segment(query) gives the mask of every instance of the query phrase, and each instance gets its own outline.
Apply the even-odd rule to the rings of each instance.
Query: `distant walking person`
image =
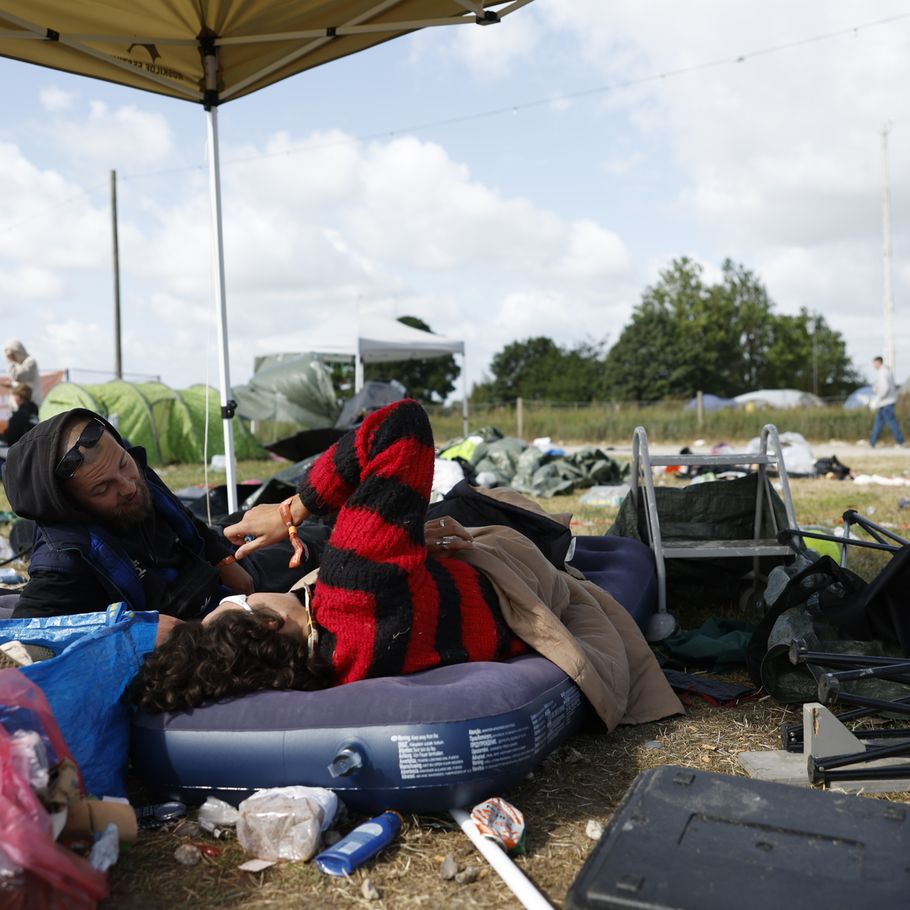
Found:
[[[876,413],[874,424],[870,438],[870,446],[874,448],[885,425],[889,427],[897,444],[901,446],[905,445],[905,439],[897,419],[895,407],[897,399],[897,392],[893,374],[890,368],[885,365],[881,356],[877,356],[872,360],[876,373],[873,385],[874,396],[870,404],[870,408],[874,409]]]
[[[36,406],[41,404],[41,384],[38,364],[34,357],[29,355],[23,343],[17,339],[9,339],[4,346],[4,351],[7,362],[7,371],[10,381],[7,385],[17,382],[29,385],[32,392],[32,400]]]

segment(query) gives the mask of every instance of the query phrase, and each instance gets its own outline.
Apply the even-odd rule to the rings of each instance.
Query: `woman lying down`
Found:
[[[263,689],[315,689],[375,677],[406,674],[454,663],[503,660],[535,650],[552,660],[574,679],[609,729],[621,722],[644,722],[682,711],[641,632],[627,612],[600,588],[553,567],[530,540],[512,529],[495,527],[466,530],[451,517],[425,522],[436,457],[428,417],[417,401],[403,400],[375,412],[323,454],[300,483],[298,494],[279,505],[258,505],[225,530],[240,560],[256,549],[281,541],[308,517],[338,513],[314,584],[301,583],[291,592],[229,597],[199,623],[175,623],[169,634],[145,663],[137,681],[137,702],[147,712],[178,710]]]

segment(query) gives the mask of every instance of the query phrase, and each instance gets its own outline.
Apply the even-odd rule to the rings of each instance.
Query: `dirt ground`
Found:
[[[111,875],[112,895],[104,910],[155,910],[175,907],[214,908],[396,908],[515,908],[520,903],[447,815],[409,817],[402,837],[375,860],[345,881],[322,876],[311,863],[282,864],[255,875],[236,870],[248,858],[234,840],[218,841],[169,831],[143,834],[139,843],[124,853]],[[745,774],[737,758],[741,752],[781,748],[781,725],[798,721],[802,713],[759,694],[732,707],[717,707],[696,699],[684,715],[637,727],[623,727],[607,735],[589,733],[573,737],[520,786],[504,796],[524,813],[527,829],[526,853],[515,862],[553,908],[566,908],[569,889],[595,845],[598,828],[606,824],[637,773],[666,763],[736,775]],[[834,525],[845,507],[858,507],[894,527],[905,528],[907,512],[897,506],[905,488],[877,488],[813,479],[793,482],[798,517]],[[836,441],[812,444],[817,457],[835,454],[858,473],[880,473],[901,478],[910,467],[910,451],[882,446],[872,452],[867,446]],[[575,533],[603,533],[611,516],[578,508],[560,498],[546,503],[553,510],[576,511]],[[193,867],[180,867],[174,859],[174,850],[183,842],[203,843],[222,852]],[[476,881],[465,883],[441,879],[439,868],[448,854]],[[725,609],[677,613],[683,628],[695,628],[707,616]],[[717,678],[748,684],[742,671]],[[367,879],[378,895],[369,900],[364,889]],[[910,802],[910,793],[891,795],[893,799]]]
[[[250,858],[231,835],[217,840],[201,832],[177,828],[142,833],[138,842],[124,850],[110,874],[111,896],[101,904],[103,910],[170,910],[185,907],[200,910],[295,908],[395,908],[515,908],[518,900],[447,815],[408,816],[403,834],[376,859],[347,879],[324,877],[311,863],[282,863],[255,875],[236,868]],[[802,714],[759,693],[735,706],[718,708],[698,699],[687,707],[687,714],[640,726],[621,728],[609,734],[586,733],[573,737],[518,787],[504,796],[524,813],[526,824],[525,854],[514,858],[517,865],[553,908],[566,908],[569,889],[596,843],[596,838],[639,772],[668,764],[738,775],[745,774],[737,758],[740,752],[780,748],[782,724],[796,722]],[[858,507],[895,527],[906,528],[909,514],[898,507],[898,497],[910,496],[905,488],[877,489],[819,480],[794,482],[798,518],[833,524],[846,507]],[[881,473],[900,478],[910,469],[910,451],[883,446],[873,452],[865,445],[833,440],[811,445],[817,457],[835,454],[858,473]],[[560,498],[544,504],[553,511],[576,511],[575,533],[604,533],[613,515],[581,508]],[[732,606],[677,613],[683,628],[693,628],[713,613],[737,616]],[[184,866],[175,861],[175,849],[189,842],[206,850],[199,865]],[[440,874],[442,861],[451,854],[467,881],[444,880]],[[136,806],[152,798],[135,782],[130,798]],[[748,678],[740,671],[717,678],[747,684]],[[654,447],[657,451],[676,452],[679,446]],[[889,797],[910,803],[909,793]],[[361,818],[355,816],[344,826],[344,831]],[[628,454],[616,449],[618,459]]]

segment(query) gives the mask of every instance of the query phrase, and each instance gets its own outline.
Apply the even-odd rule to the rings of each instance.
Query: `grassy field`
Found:
[[[137,844],[124,851],[111,873],[112,897],[102,905],[107,910],[167,910],[178,907],[211,910],[226,908],[377,908],[512,908],[518,905],[513,895],[446,816],[410,816],[402,837],[376,861],[345,881],[324,877],[310,864],[283,864],[253,876],[236,868],[248,858],[233,839],[216,841],[174,830],[144,833]],[[781,723],[797,720],[799,712],[761,697],[726,710],[701,703],[690,706],[686,715],[636,727],[623,727],[608,735],[579,735],[561,749],[507,798],[524,812],[527,824],[527,853],[516,862],[554,907],[564,907],[567,891],[595,841],[586,833],[590,822],[605,823],[638,772],[664,763],[741,775],[737,754],[747,750],[779,748]],[[902,534],[910,528],[910,511],[900,508],[900,499],[910,494],[900,486],[861,486],[848,481],[793,479],[792,484],[799,523],[836,528],[845,509],[854,508]],[[617,509],[581,505],[580,494],[541,501],[551,511],[572,511],[575,534],[601,534],[610,527]],[[868,451],[847,461],[856,471],[900,477],[910,468],[910,453]],[[471,885],[441,880],[440,863],[450,853],[461,866],[476,866],[480,877]],[[216,852],[192,868],[179,865],[174,858],[174,850],[184,842],[204,843]],[[161,472],[173,489],[201,481],[201,468],[173,467]],[[262,479],[277,470],[273,461],[240,463],[239,479]],[[694,627],[711,611],[730,613],[729,605],[706,605],[700,612],[676,611],[683,627]],[[876,572],[881,561],[865,560],[857,567],[869,577]],[[380,896],[368,901],[361,888],[368,877]],[[132,798],[138,803],[148,798],[137,782]],[[726,677],[743,682],[743,673]]]

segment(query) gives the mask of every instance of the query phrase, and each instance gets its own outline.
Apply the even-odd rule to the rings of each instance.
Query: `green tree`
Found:
[[[565,349],[546,336],[538,336],[509,344],[493,357],[490,367],[492,378],[473,387],[471,399],[481,402],[510,402],[519,397],[552,401],[588,401],[598,397],[602,389],[603,343],[586,341]]]
[[[455,389],[455,381],[462,371],[452,354],[446,356],[423,360],[412,360],[365,365],[364,378],[368,380],[396,380],[404,386],[410,396],[424,403],[442,403]],[[431,328],[416,316],[403,316],[397,320],[408,326],[429,332]]]
[[[670,397],[690,397],[697,389],[728,397],[759,387],[796,387],[810,392],[816,384],[820,395],[836,395],[856,384],[857,377],[846,355],[846,347],[841,335],[828,327],[822,317],[804,311],[797,317],[776,315],[767,291],[753,272],[728,259],[723,262],[721,280],[711,286],[704,281],[702,267],[685,257],[672,262],[654,286],[646,288],[630,322],[606,357],[603,376],[610,396],[626,400],[652,401]]]
[[[863,378],[854,368],[846,353],[846,344],[841,335],[829,327],[823,317],[803,309],[796,315],[779,315],[775,320],[773,336],[767,354],[766,387],[791,387],[813,392],[823,397],[841,397],[863,383]]]

